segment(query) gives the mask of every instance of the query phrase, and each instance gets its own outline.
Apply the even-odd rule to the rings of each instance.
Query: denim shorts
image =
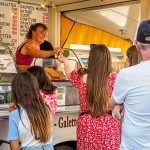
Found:
[[[53,145],[52,144],[48,144],[46,145],[34,147],[23,147],[22,150],[54,150]]]

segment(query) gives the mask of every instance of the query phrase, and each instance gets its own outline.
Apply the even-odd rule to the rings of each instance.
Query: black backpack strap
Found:
[[[4,140],[0,139],[0,146],[4,143],[9,144],[9,142]]]
[[[86,114],[90,114],[90,111],[86,111],[88,112],[83,112],[78,115],[81,116],[82,116]],[[112,111],[110,110],[106,112],[108,113],[106,114],[112,115]]]
[[[86,114],[90,114],[90,111],[86,111],[88,112],[83,112],[78,115],[81,116],[82,116]]]

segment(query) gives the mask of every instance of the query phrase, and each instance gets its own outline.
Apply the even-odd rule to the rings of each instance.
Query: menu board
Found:
[[[15,50],[18,44],[18,4],[16,2],[12,2],[4,0],[0,0],[0,38],[2,42],[3,42],[13,51]]]
[[[48,8],[41,8],[41,6],[37,5],[28,4],[22,3],[18,4],[17,2],[12,2],[5,0],[0,0],[0,40],[6,44],[13,52],[15,52],[19,44],[24,40],[27,33],[31,24],[38,23],[36,22],[43,23],[48,26]]]
[[[42,7],[37,5],[25,4],[21,3],[20,6],[20,43],[24,41],[22,40],[24,40],[29,29],[31,24],[38,23],[36,22],[42,23],[48,26],[48,9],[46,8],[40,8]]]

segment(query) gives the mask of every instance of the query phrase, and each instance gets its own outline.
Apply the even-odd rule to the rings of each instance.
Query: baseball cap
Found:
[[[137,41],[144,44],[150,44],[150,20],[148,20],[141,22],[141,24],[139,26],[137,33]]]

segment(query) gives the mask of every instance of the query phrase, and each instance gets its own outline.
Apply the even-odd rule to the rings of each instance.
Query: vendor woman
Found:
[[[54,54],[58,54],[62,52],[62,49],[58,48],[53,49],[55,50],[50,51],[46,51],[40,50],[40,44],[42,44],[43,43],[46,36],[47,28],[44,24],[40,23],[36,23],[36,24],[30,26],[30,28],[26,36],[26,38],[24,42],[19,46],[16,52],[16,63],[19,70],[26,70],[32,63],[34,58],[47,58],[54,55]]]

